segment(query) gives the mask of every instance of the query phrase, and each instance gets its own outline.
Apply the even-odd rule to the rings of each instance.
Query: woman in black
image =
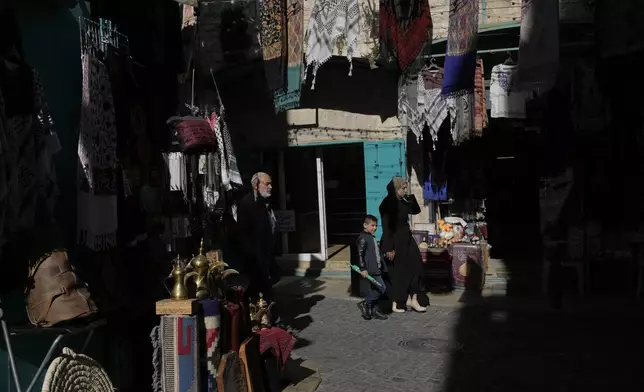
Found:
[[[412,236],[408,219],[409,215],[415,215],[420,213],[420,208],[414,195],[407,196],[408,186],[407,181],[400,177],[394,177],[387,187],[388,194],[379,206],[383,233],[380,247],[389,261],[389,268],[392,286],[392,292],[393,312],[402,313],[407,307],[419,312],[423,312],[427,309],[418,303],[417,295],[419,291],[419,278],[422,271],[422,260],[418,246]]]

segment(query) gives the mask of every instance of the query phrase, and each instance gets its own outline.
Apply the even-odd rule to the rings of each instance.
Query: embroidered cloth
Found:
[[[379,14],[380,55],[386,59],[392,56],[396,57],[401,70],[406,70],[418,56],[427,43],[431,44],[432,34],[432,22],[430,8],[427,0],[380,0]]]
[[[517,65],[498,64],[492,68],[490,84],[491,118],[517,118],[521,119],[526,118],[526,94],[517,88]]]
[[[110,82],[106,66],[93,54],[83,53],[82,58],[83,88],[82,93],[81,124],[78,146],[79,167],[78,220],[79,243],[93,250],[106,250],[116,246],[116,234],[118,226],[117,211],[117,133],[114,106]]]
[[[303,10],[304,4],[303,0],[287,0],[290,4],[286,13],[287,39],[287,60],[288,66],[286,72],[286,82],[284,86],[274,94],[274,105],[276,113],[291,109],[298,108],[300,104],[300,99],[302,80],[303,40]]]
[[[259,6],[261,21],[260,35],[263,54],[265,73],[268,87],[270,91],[276,91],[284,86],[284,71],[286,65],[282,53],[285,49],[283,45],[285,38],[286,30],[285,26],[284,9],[282,0],[259,0]]]
[[[518,73],[518,88],[524,91],[530,92],[534,91],[541,94],[551,89],[555,84],[559,66],[559,5],[557,1],[532,0],[522,0],[521,9],[522,14],[520,32],[520,41]]]
[[[320,66],[332,57],[338,38],[344,37],[346,41],[347,58],[350,63],[349,75],[351,75],[353,66],[352,59],[357,50],[360,30],[360,16],[358,0],[315,0],[308,24],[306,39],[306,70],[312,66],[313,79],[311,89],[314,89],[316,76]]]
[[[483,60],[478,58],[476,65],[474,97],[475,101],[474,128],[474,132],[476,136],[482,136],[483,129],[487,127],[488,120],[487,116],[486,97],[486,93]]]
[[[288,332],[280,328],[274,327],[262,330],[258,333],[260,337],[260,355],[267,351],[271,350],[274,356],[284,364],[286,363],[295,344],[297,339]]]
[[[422,69],[421,74],[423,82],[423,95],[425,119],[430,135],[435,143],[438,139],[439,130],[448,115],[447,100],[443,97],[441,89],[443,82],[443,69],[432,70],[428,69]]]
[[[205,340],[207,368],[208,392],[212,392],[217,391],[217,380],[220,355],[219,345],[221,316],[220,315],[220,302],[217,300],[206,299],[200,301],[203,311],[203,322],[205,329]]]
[[[474,96],[473,92],[467,92],[453,97],[447,98],[447,103],[450,117],[451,133],[453,144],[457,145],[472,137],[474,133]]]
[[[445,70],[442,93],[447,96],[455,96],[470,93],[474,90],[474,79],[477,50],[479,0],[450,0],[449,20],[447,46],[447,54],[444,65]]]

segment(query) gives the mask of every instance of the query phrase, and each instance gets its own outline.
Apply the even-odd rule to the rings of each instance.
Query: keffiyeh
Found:
[[[353,68],[352,59],[357,50],[360,30],[360,20],[358,0],[316,0],[310,16],[306,37],[306,69],[312,66],[313,80],[311,89],[314,89],[317,72],[321,65],[330,59],[339,37],[345,36],[347,44],[347,52],[346,56],[350,63],[350,76]]]

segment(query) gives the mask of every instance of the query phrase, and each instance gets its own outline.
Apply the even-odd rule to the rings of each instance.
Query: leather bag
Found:
[[[95,314],[98,310],[90,295],[88,288],[79,278],[74,269],[68,261],[67,252],[60,250],[56,250],[41,257],[37,263],[30,268],[29,277],[29,285],[26,290],[27,312],[30,322],[39,327],[50,327],[60,323],[86,317]]]

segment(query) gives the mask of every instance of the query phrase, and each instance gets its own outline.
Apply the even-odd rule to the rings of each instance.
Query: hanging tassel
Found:
[[[348,76],[352,76],[353,64],[353,63],[350,59],[350,68]]]

